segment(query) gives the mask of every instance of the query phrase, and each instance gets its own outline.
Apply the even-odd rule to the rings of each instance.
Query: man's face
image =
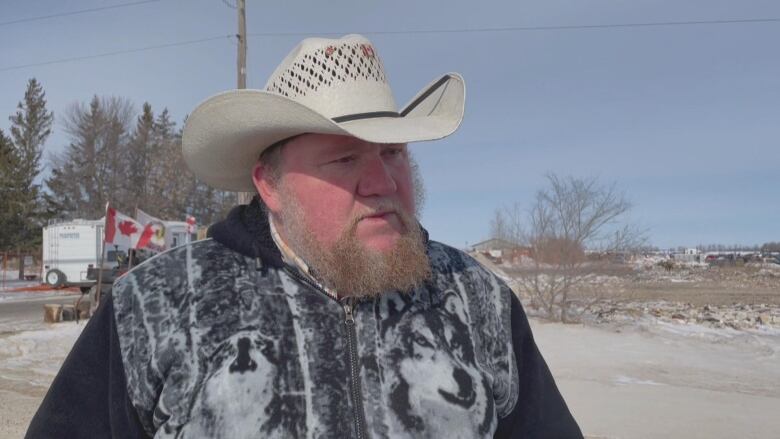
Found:
[[[278,165],[277,179],[268,179],[261,165],[255,168],[255,183],[271,213],[282,237],[317,273],[321,281],[343,295],[374,295],[393,289],[407,291],[427,278],[430,270],[420,228],[414,216],[417,192],[422,190],[415,184],[411,162],[404,144],[376,144],[345,136],[308,134],[294,138],[283,147]]]
[[[382,252],[390,251],[405,229],[397,210],[402,210],[411,216],[415,210],[415,199],[409,158],[405,144],[373,144],[352,137],[320,134],[305,134],[291,140],[282,150],[282,176],[286,195],[294,198],[306,217],[308,228],[314,239],[326,248],[332,246],[349,226],[352,221],[357,220],[355,231],[356,237],[367,249]]]

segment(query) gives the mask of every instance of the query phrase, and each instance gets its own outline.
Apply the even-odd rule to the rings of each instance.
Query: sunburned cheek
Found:
[[[311,215],[307,218],[307,226],[309,230],[316,238],[320,242],[328,245],[337,241],[340,236],[344,226],[342,222],[335,220],[333,213],[323,212],[322,213]]]
[[[299,204],[305,216],[305,223],[307,227],[320,241],[328,243],[336,240],[348,223],[352,202],[349,197],[345,197],[343,189],[330,187],[323,188],[319,187],[311,187],[297,192],[296,196]],[[325,197],[321,194],[332,194]]]

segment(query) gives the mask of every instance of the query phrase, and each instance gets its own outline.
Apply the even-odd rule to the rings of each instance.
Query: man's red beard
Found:
[[[290,197],[285,197],[285,203],[278,218],[287,243],[296,254],[303,259],[319,282],[333,290],[341,297],[351,296],[358,297],[374,297],[384,292],[393,291],[409,292],[429,278],[431,271],[421,228],[415,217],[405,211],[399,203],[385,202],[350,219],[348,225],[334,244],[325,248],[312,234],[306,224],[306,216],[300,206]],[[401,225],[401,233],[391,250],[382,252],[368,249],[357,236],[357,228],[361,219],[382,212],[392,212],[396,214]]]

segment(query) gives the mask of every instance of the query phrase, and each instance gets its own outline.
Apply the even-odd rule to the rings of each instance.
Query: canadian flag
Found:
[[[187,231],[188,234],[192,234],[197,232],[196,220],[194,216],[187,215],[189,216],[186,217]]]
[[[146,248],[153,251],[160,252],[165,251],[167,248],[165,223],[161,220],[146,213],[136,208],[136,218],[139,223],[143,225],[143,231],[140,237],[136,249]]]
[[[143,227],[134,219],[117,211],[107,203],[106,209],[105,232],[105,243],[109,243],[128,248],[134,248],[137,244],[142,235]]]

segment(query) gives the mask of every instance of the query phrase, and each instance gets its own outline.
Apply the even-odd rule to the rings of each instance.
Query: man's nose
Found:
[[[381,155],[369,158],[362,173],[358,188],[358,194],[362,196],[380,196],[389,195],[396,192],[397,186],[395,181],[389,169]]]

